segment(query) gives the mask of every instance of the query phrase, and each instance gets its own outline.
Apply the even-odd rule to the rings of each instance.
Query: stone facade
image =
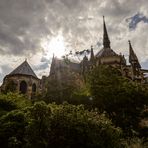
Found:
[[[29,65],[27,61],[24,62],[13,71],[10,74],[6,75],[3,81],[3,83],[1,87],[1,91],[4,92],[10,91],[18,93],[21,93],[26,95],[31,99],[36,93],[40,91],[40,79],[37,78],[37,77]]]
[[[110,42],[105,22],[104,17],[103,18],[103,48],[95,55],[93,50],[93,46],[91,46],[90,53],[90,58],[89,58],[85,55],[83,59],[80,63],[76,63],[72,62],[68,59],[59,59],[53,56],[50,71],[49,77],[43,76],[41,80],[37,78],[37,77],[26,60],[19,66],[13,71],[9,74],[4,77],[3,83],[0,89],[1,91],[5,91],[7,90],[25,94],[30,98],[32,98],[32,96],[38,92],[46,92],[47,88],[46,86],[50,79],[65,80],[65,82],[69,79],[74,78],[78,85],[79,86],[83,85],[83,80],[85,80],[85,74],[93,68],[100,65],[108,65],[119,69],[120,70],[122,75],[132,80],[132,81],[136,81],[139,83],[148,83],[148,79],[145,77],[145,73],[148,73],[148,70],[142,69],[137,57],[133,49],[130,40],[129,43],[129,61],[130,65],[127,65],[126,62],[124,55],[118,54],[112,49],[111,50]]]
[[[84,76],[85,78],[85,74],[94,67],[96,66],[103,65],[109,65],[113,67],[118,68],[121,72],[122,75],[132,80],[132,81],[136,81],[141,83],[145,83],[146,82],[146,78],[144,76],[144,72],[147,70],[142,70],[140,64],[136,55],[134,51],[130,42],[129,40],[129,61],[130,65],[127,65],[126,62],[124,55],[118,54],[112,49],[111,50],[110,42],[106,26],[105,21],[103,16],[103,47],[95,56],[93,50],[93,46],[91,46],[90,53],[90,59],[85,55],[83,59],[80,63],[74,63],[70,61],[66,63],[64,60],[58,59],[54,57],[53,56],[50,72],[50,76],[53,75],[55,76],[61,74],[64,69],[66,68],[70,70],[78,73]]]

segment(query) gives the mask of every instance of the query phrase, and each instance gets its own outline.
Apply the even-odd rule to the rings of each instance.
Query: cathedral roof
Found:
[[[116,56],[117,55],[112,49],[108,48],[103,48],[103,49],[99,51],[96,55],[96,57],[101,57],[112,56]]]
[[[81,69],[80,64],[71,62],[69,64],[72,70],[79,72]]]
[[[16,74],[23,75],[27,75],[32,76],[36,78],[38,77],[36,75],[26,60],[25,61],[10,73],[9,75],[18,75]]]
[[[70,61],[70,60],[63,59],[59,59],[55,57],[52,59],[51,69],[50,70],[50,74],[54,72],[54,70],[60,69],[63,68],[67,68],[72,70],[75,71],[79,72],[81,70],[80,65],[79,63],[75,63]]]

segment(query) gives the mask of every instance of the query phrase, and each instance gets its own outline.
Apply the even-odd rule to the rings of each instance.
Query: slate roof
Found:
[[[55,67],[56,69],[63,68],[68,68],[74,71],[80,72],[81,68],[79,63],[75,63],[70,61],[65,61],[62,59],[55,58],[54,61],[55,59]]]
[[[38,77],[36,75],[26,60],[25,61],[10,73],[9,75],[18,75],[16,74],[23,75],[27,75],[32,76],[36,78]]]
[[[71,62],[69,64],[71,69],[75,71],[80,72],[81,70],[80,64]]]
[[[96,57],[103,57],[112,56],[116,56],[117,55],[112,49],[108,48],[103,48],[103,49],[99,51],[96,55]]]

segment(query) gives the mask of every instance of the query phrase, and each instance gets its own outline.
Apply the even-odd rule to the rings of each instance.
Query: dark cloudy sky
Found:
[[[114,51],[118,53],[123,53],[127,58],[128,54],[128,42],[129,38],[132,42],[133,47],[139,59],[143,66],[148,68],[148,0],[0,0],[0,82],[2,82],[3,77],[10,72],[17,66],[23,62],[26,57],[39,77],[43,75],[48,75],[51,58],[54,50],[56,50],[57,54],[62,53],[64,49],[67,53],[70,50],[81,50],[90,48],[90,45],[94,45],[95,51],[99,51],[102,46],[102,15],[105,15],[107,27],[111,42],[111,46]],[[56,43],[60,43],[57,46]]]

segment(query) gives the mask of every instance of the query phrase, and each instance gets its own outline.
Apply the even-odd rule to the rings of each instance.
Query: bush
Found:
[[[15,110],[17,111],[12,111],[8,113],[5,115],[3,115],[0,119],[0,145],[4,147],[2,148],[7,148],[8,146],[11,147],[18,147],[23,146],[24,140],[24,134],[25,130],[26,122],[24,115],[24,113],[20,111]]]
[[[13,111],[5,112],[0,118],[0,144],[5,148],[9,147],[10,148],[18,147],[31,148],[35,147],[36,148],[49,147],[53,148],[57,147],[63,148],[67,147],[68,148],[81,147],[90,148],[88,147],[112,148],[121,147],[120,141],[122,133],[120,129],[115,127],[109,119],[105,117],[105,114],[100,114],[96,111],[91,111],[85,110],[83,105],[79,105],[77,106],[66,103],[60,105],[52,104],[47,105],[45,102],[41,101],[42,102],[36,102],[32,105],[25,106],[21,108],[19,107],[10,109]],[[16,106],[17,102],[13,102]],[[6,100],[8,99],[6,96]]]
[[[15,105],[14,109],[17,108],[19,108],[20,109],[28,106],[32,104],[31,103],[24,95],[15,93],[8,93],[6,94],[0,94],[0,100],[6,102],[6,106],[7,106],[5,109],[7,110],[7,107],[9,106],[8,103],[13,104],[14,107]],[[3,108],[4,106],[4,104],[0,106],[1,107]]]
[[[66,104],[61,105],[58,106],[53,104],[48,104],[51,109],[51,129],[49,139],[49,146],[54,147],[60,147],[62,148],[69,147],[73,148],[78,147],[83,147],[87,148],[91,147],[110,148],[120,147],[121,130],[119,128],[115,128],[112,124],[110,120],[106,118],[104,114],[99,114],[96,110],[96,112],[85,110],[83,105],[78,105],[78,106]]]

